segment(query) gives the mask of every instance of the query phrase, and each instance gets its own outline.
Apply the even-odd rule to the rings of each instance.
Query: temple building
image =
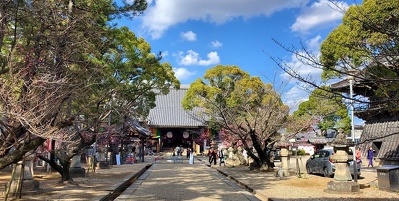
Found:
[[[375,151],[374,155],[377,161],[382,165],[399,165],[399,110],[395,109],[395,108],[399,107],[391,101],[382,101],[378,95],[376,94],[379,86],[373,82],[371,78],[367,79],[367,76],[371,76],[366,72],[370,69],[366,68],[353,74],[347,78],[331,85],[332,90],[344,93],[350,93],[350,86],[352,83],[354,97],[367,99],[367,103],[357,103],[355,100],[354,107],[354,115],[364,120],[365,122],[358,147],[361,147],[363,156],[367,158],[367,151],[371,146]],[[384,65],[376,63],[373,67],[384,68]]]
[[[192,114],[188,111],[185,111],[182,106],[182,100],[189,87],[188,85],[183,85],[178,89],[170,89],[169,93],[165,95],[157,95],[155,103],[156,107],[150,110],[147,120],[147,125],[152,133],[152,137],[149,141],[152,146],[156,147],[157,151],[171,150],[177,146],[181,146],[184,148],[191,148],[198,153],[202,151],[204,142],[198,141],[200,135],[209,131],[204,124]]]

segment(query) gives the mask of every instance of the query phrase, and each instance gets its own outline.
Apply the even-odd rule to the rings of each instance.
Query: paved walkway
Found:
[[[119,196],[115,200],[120,201],[125,200],[146,201],[151,200],[164,201],[193,200],[198,201],[202,200],[206,201],[219,200],[223,200],[242,201],[247,200],[256,201],[260,200],[252,194],[236,184],[235,182],[218,173],[215,169],[209,167],[199,161],[195,160],[194,164],[188,164],[186,159],[183,163],[173,163],[166,161],[159,161],[156,163],[149,169],[134,183]]]

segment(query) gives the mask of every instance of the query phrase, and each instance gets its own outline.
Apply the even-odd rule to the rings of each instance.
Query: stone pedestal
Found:
[[[106,161],[106,148],[102,147],[99,147],[98,150],[98,161]]]
[[[99,161],[96,166],[98,169],[110,169],[111,167],[110,163],[107,161]]]
[[[327,192],[338,193],[355,193],[360,191],[360,185],[357,183],[353,181],[330,181],[327,185]]]
[[[282,173],[283,171],[282,175],[285,176],[290,176],[289,169],[289,152],[287,148],[285,147],[281,147],[280,155],[281,159]]]
[[[85,170],[81,165],[81,159],[80,155],[75,155],[71,160],[71,162],[70,173],[72,177],[84,177],[85,175]]]
[[[229,147],[228,150],[228,158],[233,159],[234,155],[233,157],[234,152],[233,154],[234,149],[231,147]]]

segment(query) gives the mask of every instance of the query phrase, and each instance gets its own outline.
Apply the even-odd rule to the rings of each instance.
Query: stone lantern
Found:
[[[290,176],[290,173],[289,168],[290,170],[289,163],[289,158],[290,154],[289,153],[289,149],[290,143],[286,142],[281,142],[277,144],[280,149],[280,154],[279,152],[281,162],[281,166],[282,170],[283,171],[282,176]]]
[[[347,142],[346,138],[341,129],[339,132],[336,138],[333,142],[334,152],[335,152],[331,157],[332,161],[334,162],[335,166],[334,180],[329,182],[326,189],[335,192],[342,192],[346,193],[357,192],[361,189],[360,188],[359,184],[353,181],[352,182],[352,177],[349,168],[349,161],[353,161],[353,154],[349,155],[350,151],[350,147]]]

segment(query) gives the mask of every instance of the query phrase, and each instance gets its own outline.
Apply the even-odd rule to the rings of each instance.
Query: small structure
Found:
[[[307,154],[312,155],[313,155],[315,151],[322,149],[328,144],[332,142],[332,141],[335,137],[335,134],[333,129],[329,129],[322,133],[320,130],[319,133],[315,130],[308,132],[302,132],[297,134],[296,137],[295,143],[293,145],[299,149],[304,149]]]
[[[142,126],[141,126],[139,122],[135,120],[129,120],[125,123],[124,127],[128,134],[124,137],[127,139],[133,138],[137,138],[140,140],[140,144],[138,152],[139,153],[138,157],[140,162],[144,162],[144,156],[145,152],[144,147],[146,142],[151,136],[152,135],[150,131]]]
[[[336,169],[334,175],[334,180],[329,182],[327,185],[327,190],[329,191],[342,193],[346,193],[359,192],[360,188],[359,184],[353,181],[352,182],[352,177],[349,168],[348,162],[353,160],[353,154],[349,156],[349,149],[350,145],[348,144],[345,136],[341,130],[340,130],[336,138],[333,142],[333,145],[335,154],[331,157],[335,164]]]
[[[107,148],[104,146],[99,146],[97,150],[98,152],[98,160],[96,166],[97,168],[102,169],[106,169],[110,168],[110,163],[107,159],[106,154],[107,156]]]

